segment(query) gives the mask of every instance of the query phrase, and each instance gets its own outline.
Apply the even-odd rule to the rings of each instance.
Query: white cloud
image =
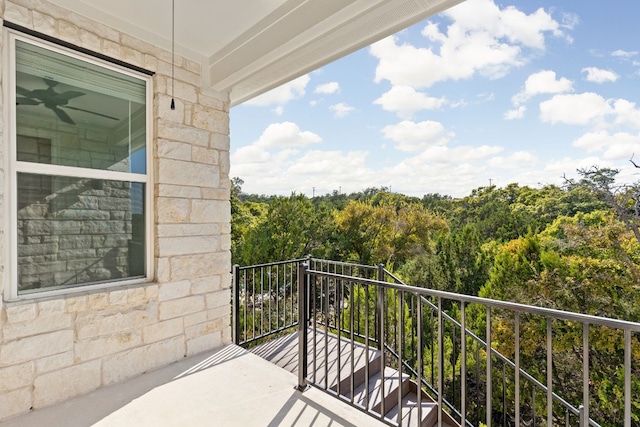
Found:
[[[329,110],[333,112],[335,117],[338,118],[343,118],[349,115],[351,112],[355,111],[355,108],[344,103],[340,103],[329,106]]]
[[[322,142],[322,139],[316,134],[309,131],[301,131],[297,124],[290,122],[283,122],[270,124],[255,143],[253,144],[260,147],[301,147]]]
[[[338,82],[330,82],[328,83],[327,83],[316,86],[314,93],[319,94],[335,94],[340,92],[340,86]]]
[[[446,98],[439,98],[431,97],[424,93],[417,91],[409,86],[393,86],[390,90],[382,95],[373,103],[379,105],[386,111],[396,112],[399,117],[405,119],[410,119],[415,112],[422,110],[433,110],[441,108],[446,102]]]
[[[385,126],[382,130],[384,137],[395,142],[397,150],[408,152],[416,152],[431,146],[444,145],[450,141],[454,134],[445,132],[444,126],[441,123],[433,121],[423,121],[418,123],[411,121],[403,121],[397,124]]]
[[[573,91],[573,83],[568,79],[563,77],[558,79],[555,72],[550,70],[544,70],[530,75],[525,82],[524,88],[520,92],[513,96],[512,101],[514,105],[519,105],[527,101],[533,97],[540,94],[553,94],[564,93]]]
[[[605,117],[613,113],[613,109],[608,101],[598,94],[590,92],[585,93],[557,95],[549,100],[540,103],[540,117],[543,122],[556,123],[561,123],[573,125],[600,124]]]
[[[610,70],[606,70],[595,67],[584,67],[581,71],[586,74],[586,80],[592,82],[597,83],[614,82],[618,80],[619,76],[614,72]]]
[[[569,30],[573,30],[580,22],[580,19],[578,15],[574,13],[570,13],[564,12],[563,14],[562,12],[561,23],[561,27]],[[565,33],[565,37],[569,37],[566,35]]]
[[[629,126],[640,130],[640,112],[635,103],[624,99],[606,99],[597,93],[587,92],[579,94],[558,95],[540,104],[540,117],[543,122],[556,123],[562,123],[572,125],[589,125],[596,128],[610,127],[614,125]]]
[[[541,8],[528,15],[513,6],[508,6],[502,9],[492,0],[467,0],[467,1],[445,12],[460,28],[472,33],[487,33],[496,39],[504,39],[514,43],[537,49],[545,49],[545,32],[550,32],[556,36],[563,36],[564,34],[560,28],[560,24],[551,17],[545,10]]]
[[[448,80],[468,79],[478,74],[493,78],[499,78],[505,75],[511,68],[523,65],[527,60],[527,50],[542,51],[545,47],[545,38],[548,33],[558,36],[564,36],[560,24],[542,9],[528,15],[511,6],[501,9],[491,0],[467,0],[443,13],[453,21],[444,32],[433,22],[428,23],[422,33],[432,44],[428,47],[417,47],[407,43],[401,43],[398,36],[389,37],[372,45],[369,52],[379,60],[376,70],[375,81],[389,80],[393,85],[408,85],[416,88],[429,87],[435,83]]]
[[[631,126],[637,129],[640,129],[640,109],[636,108],[636,103],[623,99],[619,99],[615,101],[614,100],[613,104],[616,115],[616,124],[627,125]]]
[[[306,92],[306,87],[310,80],[309,74],[307,74],[300,77],[250,100],[245,102],[244,105],[263,106],[268,106],[273,105],[282,106],[292,100],[302,98]]]
[[[617,57],[626,58],[630,58],[635,56],[638,55],[638,51],[628,51],[620,50],[616,50],[611,53],[612,56]]]
[[[573,146],[585,149],[588,153],[592,153],[596,152],[601,154],[605,159],[618,160],[625,160],[631,158],[640,145],[640,135],[635,135],[624,132],[620,132],[612,134],[606,131],[600,131],[596,132],[590,132],[585,134],[578,138],[573,142]]]
[[[505,113],[504,118],[505,120],[509,120],[522,119],[528,107],[524,106],[519,106],[519,107],[515,109],[509,110]]]

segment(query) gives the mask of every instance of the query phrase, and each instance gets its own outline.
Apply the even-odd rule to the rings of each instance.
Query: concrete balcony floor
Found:
[[[188,358],[164,368],[149,372],[127,381],[102,388],[88,394],[16,417],[0,423],[1,427],[88,427],[121,427],[125,426],[148,427],[190,426],[241,427],[285,426],[380,427],[384,424],[316,389],[312,388],[302,393],[294,389],[298,379],[295,375],[235,345],[230,345],[216,352]]]

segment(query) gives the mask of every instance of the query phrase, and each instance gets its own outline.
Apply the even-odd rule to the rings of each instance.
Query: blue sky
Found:
[[[241,105],[231,109],[231,176],[243,179],[245,193],[288,195],[293,192],[320,195],[336,190],[348,193],[385,185],[395,192],[418,196],[433,192],[462,198],[475,188],[491,184],[503,187],[513,182],[535,187],[547,184],[562,184],[564,176],[577,178],[576,169],[593,165],[620,168],[620,183],[640,179],[628,159],[640,160],[640,28],[637,24],[640,6],[637,0],[577,1],[516,0],[503,2],[491,0],[468,0],[455,7]]]

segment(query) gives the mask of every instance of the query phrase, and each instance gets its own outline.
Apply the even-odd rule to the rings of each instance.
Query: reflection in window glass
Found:
[[[27,137],[42,136],[42,128],[49,132],[50,149],[48,158],[34,156],[33,144],[22,145],[32,141],[17,140],[17,160],[68,166],[145,174],[146,113],[145,102],[145,82],[89,63],[22,42],[17,40],[16,51],[16,103],[18,134]]]
[[[18,291],[25,292],[45,288],[62,288],[113,280],[144,276],[145,243],[144,210],[144,185],[139,183],[50,176],[18,173]]]

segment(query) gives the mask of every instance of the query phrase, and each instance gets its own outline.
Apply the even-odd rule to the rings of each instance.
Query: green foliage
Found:
[[[429,247],[434,236],[447,231],[448,226],[445,220],[433,214],[417,203],[412,203],[403,196],[386,193],[378,193],[370,202],[358,201],[350,201],[343,211],[335,211],[336,230],[339,236],[340,253],[343,259],[364,264],[372,264],[385,263],[390,269],[395,265],[401,265],[413,256],[422,252]]]

